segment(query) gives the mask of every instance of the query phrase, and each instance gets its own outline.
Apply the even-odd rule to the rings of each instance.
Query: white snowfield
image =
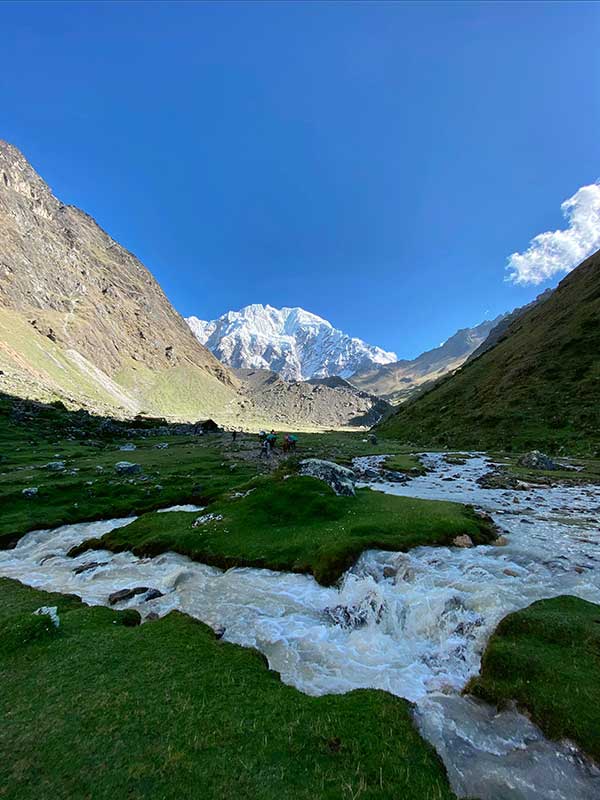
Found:
[[[204,321],[192,316],[186,320],[197,339],[224,363],[234,368],[267,369],[277,372],[286,380],[303,380],[335,376],[348,377],[358,370],[398,361],[397,355],[350,336],[335,328],[326,320],[301,308],[275,308],[269,305],[253,304],[236,311],[230,311],[213,321]]]

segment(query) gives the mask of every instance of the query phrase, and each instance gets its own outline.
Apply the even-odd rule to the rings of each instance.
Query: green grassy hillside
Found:
[[[596,253],[565,278],[546,302],[532,309],[513,322],[495,347],[468,363],[454,375],[443,380],[412,403],[407,404],[381,425],[381,433],[421,446],[521,450],[537,447],[552,452],[564,452],[594,455],[600,450],[600,253]]]

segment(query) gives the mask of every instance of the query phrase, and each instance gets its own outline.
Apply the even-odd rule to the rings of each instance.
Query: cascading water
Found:
[[[65,557],[69,549],[83,540],[128,523],[129,519],[75,525],[27,534],[14,550],[0,552],[0,573],[41,589],[78,594],[88,604],[107,604],[109,594],[122,588],[142,585],[159,589],[164,596],[147,601],[142,593],[119,607],[135,607],[145,616],[151,611],[163,615],[177,608],[215,627],[226,627],[225,639],[261,650],[284,681],[309,694],[338,693],[361,687],[380,688],[415,702],[418,727],[443,757],[455,792],[490,800],[519,799],[587,800],[600,797],[600,771],[570,745],[548,742],[531,722],[513,710],[497,713],[489,706],[458,694],[468,679],[478,671],[482,652],[490,634],[503,616],[538,599],[566,593],[600,602],[600,568],[598,518],[600,510],[600,487],[529,487],[522,491],[481,488],[475,481],[490,469],[490,462],[478,454],[459,467],[448,464],[442,455],[429,454],[425,460],[432,471],[405,484],[375,484],[373,488],[395,494],[473,503],[491,513],[507,534],[508,543],[505,547],[445,548],[420,547],[406,554],[376,551],[365,552],[337,589],[321,587],[309,576],[250,569],[234,569],[223,572],[172,553],[142,560],[128,553],[88,552],[74,559]],[[82,571],[73,571],[91,562],[99,564]]]

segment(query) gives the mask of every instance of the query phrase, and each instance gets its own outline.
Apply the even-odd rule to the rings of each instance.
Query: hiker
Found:
[[[296,446],[298,441],[297,437],[293,434],[290,434],[288,437],[289,447],[292,452],[296,452]]]
[[[267,436],[265,436],[262,441],[260,453],[260,458],[266,457],[269,461],[271,456],[271,444]]]
[[[272,431],[266,436],[266,438],[269,443],[272,450],[274,449],[277,441],[277,435],[274,430],[270,430]]]

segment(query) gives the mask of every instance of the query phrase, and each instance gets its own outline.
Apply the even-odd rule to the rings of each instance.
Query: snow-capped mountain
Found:
[[[349,376],[357,371],[397,361],[396,354],[368,344],[335,328],[327,321],[301,308],[275,308],[269,305],[253,304],[238,311],[230,311],[215,320],[207,322],[192,316],[186,320],[197,339],[224,363],[234,368],[267,369],[277,372],[286,380],[306,380],[314,377]]]

